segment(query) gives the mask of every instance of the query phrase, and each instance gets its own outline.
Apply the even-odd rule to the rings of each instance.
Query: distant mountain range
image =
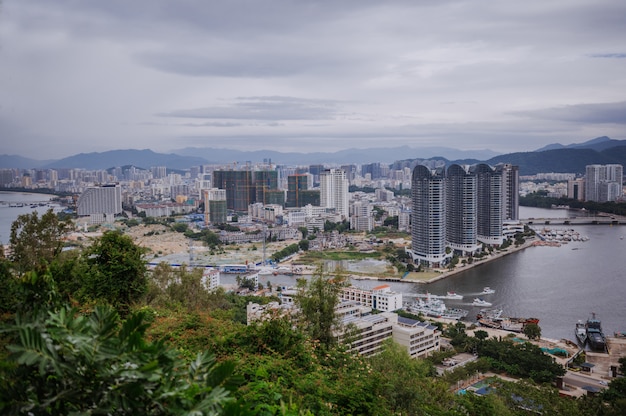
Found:
[[[255,151],[243,151],[209,148],[190,148],[180,149],[169,154],[157,153],[147,149],[143,150],[129,149],[95,153],[83,153],[58,160],[36,160],[14,155],[0,155],[0,168],[43,169],[73,168],[96,169],[107,169],[120,166],[131,165],[141,168],[148,169],[153,166],[165,166],[171,169],[180,170],[204,164],[230,164],[236,162],[240,165],[249,161],[253,163],[271,160],[273,164],[301,165],[318,164],[357,164],[378,162],[390,163],[396,160],[415,160],[438,159],[443,160],[447,163],[459,163],[470,164],[482,162],[492,165],[499,163],[511,163],[520,167],[520,174],[527,175],[544,172],[584,173],[586,164],[610,164],[614,163],[626,165],[626,140],[616,140],[603,136],[582,143],[565,146],[560,144],[552,144],[532,152],[522,152],[506,154],[498,154],[490,150],[466,151],[442,147],[414,148],[407,146],[388,148],[350,149],[335,152],[297,153],[285,153],[267,150]]]

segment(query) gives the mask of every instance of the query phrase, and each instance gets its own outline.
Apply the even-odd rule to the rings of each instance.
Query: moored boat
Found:
[[[604,335],[602,331],[601,321],[595,317],[595,313],[592,313],[592,317],[589,318],[585,324],[586,328],[586,333],[589,344],[592,349],[598,351],[606,351],[606,340]]]
[[[406,310],[413,313],[421,313],[428,316],[440,318],[452,319],[459,320],[467,316],[468,312],[467,310],[455,308],[447,308],[444,302],[438,298],[428,297],[425,299],[419,298],[414,302],[407,306]]]
[[[579,320],[576,324],[575,330],[575,334],[577,339],[581,346],[585,344],[587,339],[587,335],[585,323],[581,320]]]

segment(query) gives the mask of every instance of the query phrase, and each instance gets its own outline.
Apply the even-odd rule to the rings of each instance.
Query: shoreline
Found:
[[[408,277],[404,278],[400,277],[380,277],[374,276],[348,275],[349,278],[356,280],[369,280],[390,281],[404,283],[420,283],[429,284],[449,277],[501,258],[507,255],[518,252],[527,248],[536,246],[536,242],[540,241],[535,237],[528,239],[525,243],[517,247],[513,246],[509,247],[505,250],[491,255],[478,261],[473,262],[472,264],[458,265],[452,270],[437,270],[438,275],[428,278],[414,278]],[[413,273],[418,275],[424,272],[415,272]]]

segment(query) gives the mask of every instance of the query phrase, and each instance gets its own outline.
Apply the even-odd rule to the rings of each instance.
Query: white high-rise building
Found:
[[[349,217],[349,184],[345,172],[339,169],[329,169],[320,173],[320,206],[327,208],[334,208],[339,215],[345,220]]]
[[[614,201],[622,197],[623,175],[623,166],[618,164],[610,164],[606,165],[586,165],[585,188],[585,197],[586,201],[605,202]]]
[[[77,213],[79,217],[89,217],[90,224],[100,224],[106,222],[113,222],[115,215],[122,212],[122,199],[121,188],[119,184],[108,184],[103,186],[87,188],[79,197],[77,201]]]

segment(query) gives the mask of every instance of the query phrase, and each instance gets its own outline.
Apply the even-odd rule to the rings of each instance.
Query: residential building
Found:
[[[502,163],[495,166],[495,168],[502,174],[502,206],[503,220],[519,220],[519,167],[515,165]]]
[[[580,201],[585,201],[585,180],[582,178],[577,178],[568,180],[567,191],[567,197],[573,199]]]
[[[301,207],[307,204],[303,202],[301,196],[301,192],[308,190],[308,182],[309,176],[305,174],[297,174],[293,175],[289,175],[287,179],[288,179],[287,191],[286,207]]]
[[[483,243],[493,245],[498,245],[502,244],[503,240],[502,228],[503,220],[502,208],[503,204],[502,193],[502,177],[501,172],[486,164],[481,163],[473,166],[469,169],[476,175],[477,195],[477,239]]]
[[[623,166],[618,164],[609,164],[607,165],[587,165],[585,179],[585,198],[588,201],[603,202],[615,201],[623,197]]]
[[[368,232],[372,230],[374,226],[373,210],[372,206],[369,202],[365,201],[355,201],[350,207],[350,228],[354,230],[360,231],[364,231]]]
[[[344,171],[339,169],[329,169],[320,173],[320,204],[322,207],[335,209],[335,212],[345,219],[349,219],[349,185]]]
[[[449,247],[463,255],[465,255],[476,252],[480,246],[477,240],[477,188],[476,190],[477,177],[472,173],[467,165],[462,165],[454,164],[449,166],[446,172],[446,206],[445,210],[446,224],[446,240]]]
[[[406,348],[409,355],[413,358],[422,358],[440,350],[440,333],[437,327],[426,322],[422,322],[411,319],[398,316],[396,324],[393,327],[393,340]]]
[[[412,245],[411,253],[414,261],[434,267],[438,267],[446,263],[450,255],[446,254],[445,211],[445,179],[444,172],[442,167],[432,170],[422,165],[417,165],[413,171],[411,195],[412,199],[412,214],[411,219],[412,225],[411,229]]]
[[[353,286],[342,288],[340,294],[340,298],[345,301],[349,300],[358,302],[371,308],[381,311],[391,312],[402,308],[403,299],[401,293],[391,291],[390,286],[385,284],[377,286],[370,290],[358,288]]]
[[[205,217],[205,225],[214,224],[221,224],[227,222],[227,211],[226,190],[215,188],[203,189]]]
[[[214,170],[212,178],[213,186],[226,191],[226,197],[227,209],[239,212],[247,212],[249,205],[254,202],[256,194],[251,171],[219,170]]]
[[[340,343],[347,343],[349,351],[357,352],[360,355],[367,356],[376,354],[381,350],[385,340],[392,338],[393,334],[393,327],[397,320],[398,315],[388,312],[383,312],[379,314],[357,316],[359,315],[349,315],[344,317],[342,321],[342,329],[336,333]]]

